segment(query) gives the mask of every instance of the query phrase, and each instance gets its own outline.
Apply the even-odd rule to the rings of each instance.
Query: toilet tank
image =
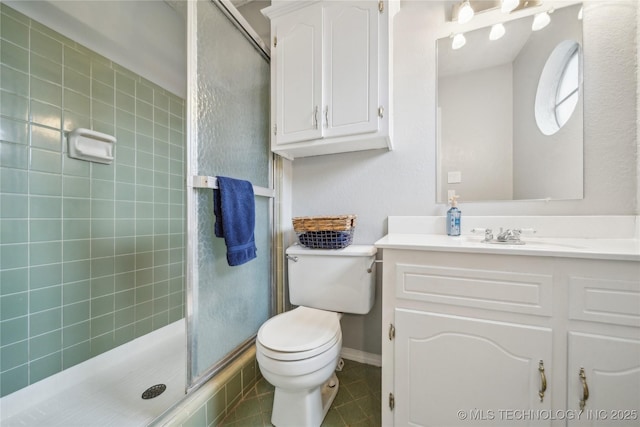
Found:
[[[310,249],[296,244],[286,249],[288,269],[288,277],[290,300],[291,304],[331,311],[358,314],[367,314],[373,306],[375,295],[375,270],[374,262],[377,249],[371,245],[351,245],[342,249]]]

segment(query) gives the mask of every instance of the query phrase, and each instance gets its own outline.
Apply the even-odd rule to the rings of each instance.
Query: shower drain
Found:
[[[145,390],[142,394],[142,399],[151,399],[156,397],[163,393],[166,389],[166,385],[164,384],[157,384],[152,386]]]

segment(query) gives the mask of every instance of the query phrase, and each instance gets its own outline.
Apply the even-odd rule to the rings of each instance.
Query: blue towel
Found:
[[[227,261],[230,266],[236,266],[241,265],[255,258],[257,250],[254,237],[255,219],[255,204],[253,188],[251,182],[225,177],[217,176],[218,189],[214,189],[214,207],[215,221],[214,228],[216,236],[224,238],[227,249]]]

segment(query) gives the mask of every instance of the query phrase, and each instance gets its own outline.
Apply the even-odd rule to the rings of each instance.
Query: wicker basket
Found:
[[[316,249],[340,249],[348,246],[352,243],[356,219],[356,215],[339,215],[333,216],[299,217],[293,218],[293,226],[298,238],[300,244],[306,247]]]

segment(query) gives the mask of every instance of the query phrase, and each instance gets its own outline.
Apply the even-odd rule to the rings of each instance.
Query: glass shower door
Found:
[[[201,0],[189,3],[188,22],[189,33],[188,44],[189,81],[188,86],[188,180],[187,212],[188,224],[187,319],[188,352],[188,387],[194,387],[210,377],[237,353],[250,345],[259,327],[273,311],[272,238],[273,197],[272,184],[272,156],[269,149],[269,59],[233,21],[220,3]],[[255,240],[258,251],[256,258],[240,266],[231,267],[227,264],[225,240],[214,236],[213,192],[210,181],[204,186],[196,176],[213,177],[221,175],[250,181],[254,185],[256,215]]]

